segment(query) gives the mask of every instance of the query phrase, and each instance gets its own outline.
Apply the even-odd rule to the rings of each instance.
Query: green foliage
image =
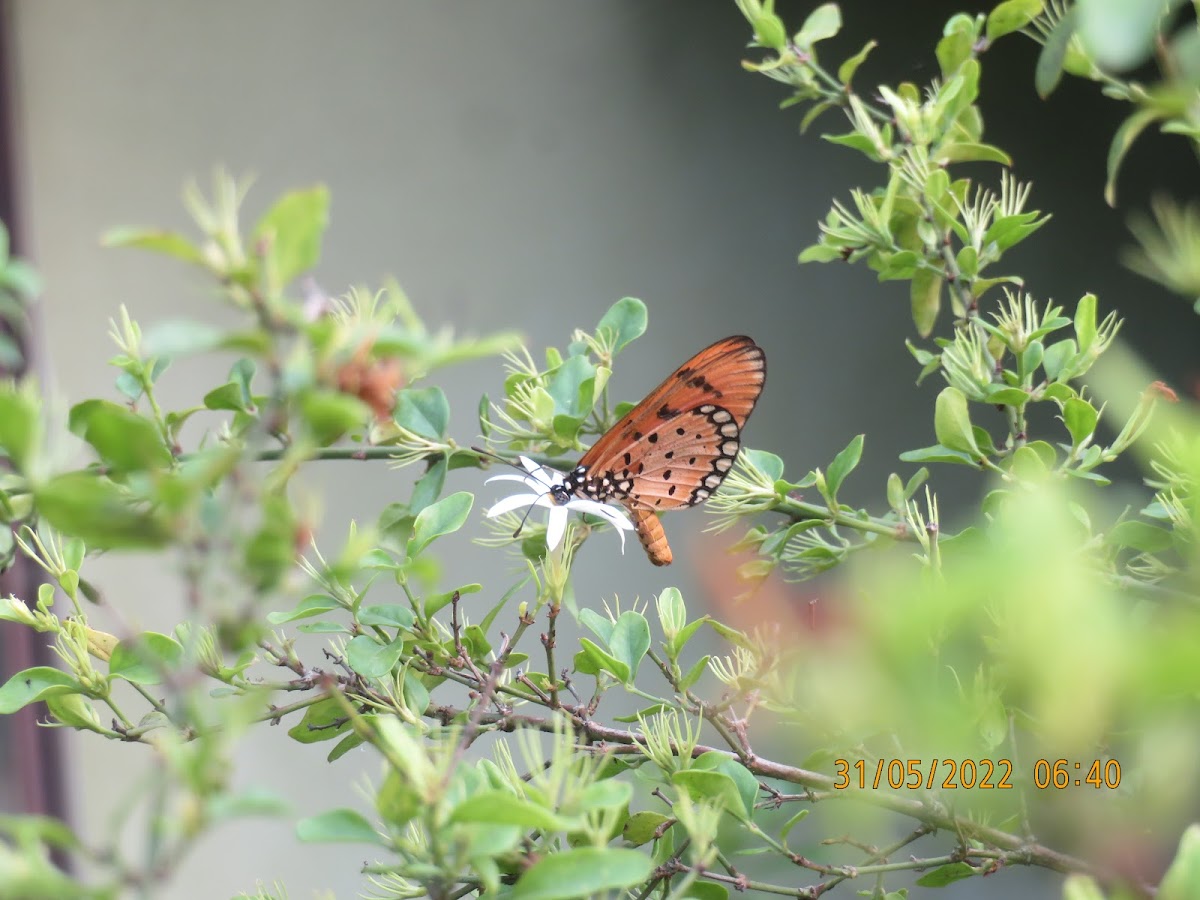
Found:
[[[0,618],[48,636],[62,665],[20,671],[0,687],[0,715],[43,703],[45,720],[150,752],[144,856],[123,858],[124,833],[82,841],[65,824],[35,817],[0,818],[0,894],[35,897],[149,895],[193,842],[231,817],[290,814],[277,797],[231,787],[231,759],[245,730],[284,722],[292,742],[326,745],[330,765],[358,747],[377,759],[380,773],[359,808],[336,808],[296,822],[298,840],[368,845],[370,892],[379,897],[494,895],[552,900],[604,895],[727,898],[732,891],[817,897],[849,880],[889,900],[1026,865],[1067,872],[1062,891],[1071,900],[1142,895],[1150,888],[1076,852],[1063,835],[1194,816],[1200,685],[1196,554],[1200,421],[1118,344],[1118,315],[1087,293],[1072,311],[1019,290],[1006,256],[1048,219],[1025,208],[1033,188],[1014,181],[1004,149],[985,143],[978,100],[986,54],[995,41],[1023,33],[1045,44],[1034,79],[1045,94],[1065,72],[1093,78],[1139,108],[1115,137],[1111,176],[1139,130],[1159,120],[1181,133],[1194,110],[1162,91],[1140,93],[1114,75],[1168,35],[1169,18],[1112,4],[1004,0],[987,15],[955,15],[929,44],[940,75],[928,85],[884,84],[868,98],[850,88],[874,41],[827,72],[817,55],[842,26],[835,4],[817,6],[792,35],[771,0],[736,0],[763,58],[744,65],[788,86],[806,125],[841,110],[850,130],[825,136],[875,164],[878,184],[834,205],[801,261],[862,261],[884,281],[908,281],[915,380],[943,379],[927,419],[931,445],[902,452],[875,511],[853,506],[867,435],[797,478],[779,454],[747,447],[709,507],[717,530],[739,528],[740,575],[755,603],[749,632],[722,621],[674,587],[631,607],[574,578],[573,563],[604,519],[591,508],[550,539],[542,516],[497,515],[486,544],[512,546],[522,561],[512,585],[461,584],[452,560],[478,518],[470,489],[444,494],[449,473],[521,456],[523,489],[545,494],[544,467],[562,467],[630,407],[608,392],[617,357],[650,327],[646,303],[625,297],[564,345],[535,356],[507,334],[468,340],[428,329],[398,285],[331,298],[292,284],[319,262],[331,198],[323,186],[287,193],[245,234],[238,220],[245,187],[219,173],[210,198],[191,186],[184,197],[200,236],[126,228],[107,242],[162,254],[199,269],[239,318],[232,326],[165,322],[145,333],[123,307],[113,323],[115,393],[78,402],[64,423],[46,422],[38,394],[25,384],[0,387],[0,445],[13,467],[0,481],[0,509],[14,529],[3,559],[23,553],[48,575],[36,597],[0,600]],[[130,549],[170,552],[191,608],[172,633],[106,634],[89,622],[100,589],[85,575],[95,554]],[[313,546],[310,513],[292,497],[293,478],[315,459],[356,466],[377,459],[411,471],[409,492],[351,525],[337,550]],[[1200,297],[1194,214],[1165,206],[1142,232],[1141,271]],[[467,446],[435,374],[442,367],[500,352],[508,363],[501,393],[477,406],[486,451]],[[178,409],[163,409],[157,390],[174,356],[234,351],[233,368]],[[1185,829],[1159,895],[1179,899],[1200,892],[1196,826]],[[54,470],[45,435],[67,431],[85,444],[85,468]],[[775,573],[798,579],[836,571],[821,599],[798,610]],[[984,500],[935,494],[946,464],[972,469]],[[1147,469],[1147,492],[1131,509],[1136,487],[1110,487],[1111,464],[1128,455]],[[92,848],[85,885],[56,868],[49,851]],[[1081,761],[1079,788],[1040,790],[1039,762],[1057,779]],[[296,634],[325,635],[326,659],[301,657]],[[845,796],[866,814],[836,821],[826,812]],[[1185,64],[1195,43],[1178,35],[1165,52]],[[562,616],[588,632],[568,648]],[[899,842],[887,837],[897,817],[912,820]],[[57,590],[71,602],[72,616],[54,614]],[[0,290],[23,283],[11,260]],[[187,422],[204,435],[194,446],[180,439]]]

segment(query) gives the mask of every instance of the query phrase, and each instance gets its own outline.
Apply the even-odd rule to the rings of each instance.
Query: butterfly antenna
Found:
[[[517,538],[520,534],[526,524],[527,520],[536,504],[532,503],[528,508],[521,520],[517,528],[513,533],[513,538]]]
[[[471,446],[470,449],[477,454],[518,470],[524,472],[524,469],[518,464],[499,455],[494,452],[475,446]]]

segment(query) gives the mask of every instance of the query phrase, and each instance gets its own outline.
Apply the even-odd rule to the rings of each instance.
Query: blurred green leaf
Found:
[[[1190,900],[1200,895],[1200,825],[1192,824],[1183,832],[1176,855],[1163,878],[1157,896],[1158,900]]]
[[[282,196],[258,222],[253,235],[255,242],[267,241],[269,258],[280,288],[289,283],[299,275],[314,268],[319,261],[323,234],[328,223],[329,191],[324,185],[318,185],[308,189],[290,192]]]
[[[30,397],[9,385],[0,387],[0,445],[20,472],[25,472],[32,457],[37,451],[41,441],[40,412]]]
[[[183,647],[178,641],[166,635],[153,632],[145,632],[132,639],[121,640],[114,649],[109,660],[109,675],[135,684],[150,685],[162,683],[165,671],[177,665],[183,654]]]
[[[206,261],[201,250],[185,237],[175,232],[154,229],[121,228],[108,231],[102,238],[102,244],[107,247],[128,247],[146,250],[175,258],[184,262],[205,266]]]
[[[847,86],[851,83],[854,75],[870,53],[877,45],[877,41],[869,40],[858,53],[846,59],[839,67],[837,74],[839,82]]]
[[[580,847],[565,850],[543,857],[524,873],[508,895],[513,900],[572,900],[579,897],[600,895],[608,891],[618,891],[646,881],[655,867],[649,856],[632,849],[616,848]]]
[[[841,29],[842,25],[840,10],[835,3],[825,3],[813,10],[806,19],[800,30],[795,36],[794,41],[798,46],[807,48],[818,42],[836,36]]]
[[[987,18],[986,34],[989,41],[994,41],[999,38],[1023,28],[1042,12],[1043,5],[1042,0],[1006,0],[994,8]]]
[[[450,814],[450,821],[511,825],[551,832],[566,830],[568,824],[549,809],[501,790],[491,790],[472,795],[457,805]]]
[[[95,399],[82,402],[71,409],[69,416],[69,429],[93,447],[101,459],[114,471],[129,472],[164,468],[172,462],[171,452],[165,445],[161,434],[155,423],[125,407],[104,400]]]
[[[172,532],[167,522],[154,512],[134,503],[122,488],[104,478],[83,472],[74,472],[58,476],[35,488],[35,503],[41,515],[53,526],[64,533],[79,537],[94,549],[108,549],[161,546],[170,540]]]
[[[360,428],[369,420],[371,414],[370,407],[357,397],[331,390],[309,390],[302,395],[299,403],[301,415],[307,424],[318,446],[328,446],[347,432]]]
[[[1035,74],[1035,86],[1038,94],[1043,98],[1049,97],[1060,81],[1070,42],[1075,33],[1078,10],[1078,6],[1071,6],[1065,12],[1046,39],[1036,65]]]
[[[1116,182],[1121,163],[1130,148],[1142,131],[1161,116],[1160,112],[1152,108],[1141,108],[1130,114],[1115,131],[1109,149],[1107,160],[1107,175],[1104,191],[1104,197],[1109,206],[1116,206]]]
[[[298,822],[296,827],[297,839],[306,842],[344,842],[367,843],[386,846],[386,842],[362,815],[350,809],[336,809]]]

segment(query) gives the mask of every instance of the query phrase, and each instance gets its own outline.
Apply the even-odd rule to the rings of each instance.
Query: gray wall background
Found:
[[[565,341],[623,295],[641,296],[651,307],[650,335],[626,353],[612,387],[634,400],[694,350],[726,334],[748,332],[767,349],[771,377],[747,439],[783,455],[795,476],[830,459],[856,432],[868,431],[867,458],[854,497],[872,499],[899,451],[932,442],[932,383],[918,393],[903,338],[912,334],[904,286],[877,285],[868,271],[840,266],[796,266],[795,252],[813,240],[830,199],[877,173],[850,152],[796,133],[797,112],[778,112],[779,88],[740,70],[747,30],[731,3],[374,2],[157,3],[123,0],[100,4],[19,0],[14,4],[27,244],[48,285],[42,312],[51,394],[64,408],[91,395],[113,396],[107,323],[123,302],[144,325],[166,318],[225,318],[206,284],[180,266],[138,252],[101,250],[98,235],[117,224],[190,225],[177,198],[186,177],[206,182],[214,163],[259,175],[247,206],[248,222],[284,189],[324,180],[333,191],[333,219],[317,278],[332,293],[395,274],[428,322],[479,331],[519,326],[534,350]],[[1032,97],[1032,48],[1019,43],[988,61],[984,107],[991,140],[1014,151],[1020,177],[1035,179],[1034,205],[1054,210],[1056,221],[1014,261],[1036,293],[1068,304],[1089,288],[1133,317],[1128,332],[1178,381],[1194,375],[1195,319],[1181,303],[1117,268],[1109,255],[1124,225],[1102,202],[1103,151],[1121,111],[1074,84],[1045,106]],[[266,820],[228,827],[206,839],[164,896],[219,898],[279,878],[300,898],[324,888],[354,897],[364,847],[298,846],[290,822]],[[280,729],[263,729],[238,758],[237,781],[272,786],[292,799],[297,816],[356,801],[353,785],[379,772],[363,755],[325,765],[326,744],[298,750]],[[634,545],[618,565],[610,535],[591,543],[578,569],[578,601],[649,599],[665,585],[679,584],[696,610],[713,602],[694,572],[706,516],[694,514],[667,519],[678,562],[666,572],[652,569]],[[928,80],[934,68],[913,69],[913,47],[931,47],[952,4],[842,4],[849,30],[826,54],[840,60],[872,35],[885,41],[863,81]],[[71,737],[68,774],[75,816],[87,834],[104,835],[108,816],[150,759],[142,749]],[[411,479],[380,464],[323,464],[305,482],[324,495],[323,537],[334,549],[352,518],[369,522],[388,501],[406,496]],[[141,628],[168,631],[183,609],[178,582],[170,568],[124,555],[97,560],[92,576]],[[1195,182],[1179,146],[1152,139],[1134,151],[1123,195],[1140,201],[1151,186]],[[463,443],[475,438],[474,406],[480,392],[500,392],[502,367],[493,360],[448,373],[443,383],[456,411],[452,432]],[[509,560],[468,543],[483,530],[477,517],[453,545],[455,581],[502,585]],[[228,365],[188,362],[175,365],[162,383],[165,404],[190,402]],[[478,473],[457,473],[448,489],[480,489]],[[938,487],[975,491],[975,482],[942,480]],[[807,4],[786,4],[784,12],[797,24]],[[817,125],[842,131],[833,115]]]

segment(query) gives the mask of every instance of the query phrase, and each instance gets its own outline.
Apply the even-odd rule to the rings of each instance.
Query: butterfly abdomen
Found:
[[[638,537],[650,561],[657,566],[666,566],[672,562],[673,555],[662,525],[657,516],[653,511],[643,508],[629,508],[632,516]]]

